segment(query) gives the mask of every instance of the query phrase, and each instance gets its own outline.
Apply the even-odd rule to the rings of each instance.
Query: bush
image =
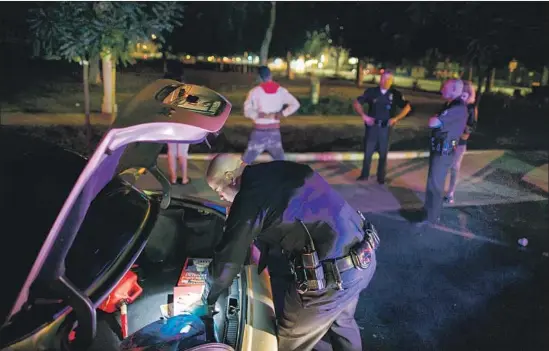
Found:
[[[290,126],[282,126],[281,131],[284,147],[287,152],[315,152],[338,151],[362,151],[364,132],[363,128],[349,128],[345,126],[331,126],[294,127]],[[2,126],[2,128],[12,130],[16,132],[38,138],[88,156],[87,143],[84,126],[79,126]],[[224,128],[213,144],[211,149],[204,143],[190,146],[190,153],[233,152],[242,153],[246,149],[252,127],[232,126]],[[393,150],[409,150],[422,149],[426,144],[426,135],[418,136],[416,131],[408,129],[401,129],[392,135]],[[106,127],[93,127],[92,147],[95,148],[106,131]]]
[[[352,104],[352,100],[348,99],[343,99],[339,97],[335,96],[329,96],[325,97],[320,97],[318,105],[313,105],[310,97],[298,99],[300,102],[301,106],[296,115],[335,115],[333,116],[342,115],[351,115],[355,114]]]
[[[84,126],[66,126],[59,125],[55,126],[2,126],[1,128],[25,135],[44,140],[44,141],[55,144],[67,149],[75,151],[83,155],[88,155],[87,140]],[[92,126],[92,149],[94,149],[97,145],[106,131],[108,127],[100,126]]]
[[[494,94],[483,94],[479,106],[479,126],[489,127],[499,132],[509,128],[514,129],[518,127],[522,128],[531,129],[535,132],[540,130],[544,132],[548,130],[546,128],[549,115],[549,111],[548,107],[527,98],[513,98],[507,95],[498,93]]]

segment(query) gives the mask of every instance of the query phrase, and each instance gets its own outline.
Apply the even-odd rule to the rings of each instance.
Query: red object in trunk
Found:
[[[137,281],[138,277],[133,271],[128,271],[119,283],[102,303],[99,307],[99,309],[107,313],[112,313],[116,312],[122,303],[129,304],[133,303],[134,300],[140,296],[143,290],[139,285]]]

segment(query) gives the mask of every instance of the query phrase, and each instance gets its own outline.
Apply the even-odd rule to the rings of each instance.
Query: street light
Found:
[[[152,34],[151,37],[153,40],[157,39],[157,36],[154,34]]]

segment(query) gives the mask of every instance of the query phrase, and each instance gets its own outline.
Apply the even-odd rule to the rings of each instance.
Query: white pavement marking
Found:
[[[298,162],[329,161],[363,161],[363,152],[321,152],[319,153],[285,153],[286,160]],[[388,152],[388,159],[392,160],[399,159],[404,159],[425,158],[429,157],[429,151],[404,151],[402,152]],[[187,157],[191,160],[210,160],[218,153],[210,153],[206,154],[202,153],[191,154]],[[477,150],[475,151],[467,151],[466,154],[475,155],[489,153],[503,153],[503,150]],[[272,161],[271,155],[264,153],[257,158],[258,162]],[[379,159],[379,154],[374,152],[373,160]],[[233,155],[240,156],[243,154],[237,153],[230,153]],[[159,156],[165,158],[165,153]]]

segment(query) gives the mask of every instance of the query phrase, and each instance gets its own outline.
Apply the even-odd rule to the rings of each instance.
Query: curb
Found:
[[[325,161],[363,161],[363,152],[323,152],[321,153],[286,153],[285,157],[287,161],[302,162]],[[387,158],[390,160],[428,158],[430,153],[427,151],[404,151],[402,152],[389,152]],[[203,153],[198,153],[194,154],[189,154],[188,159],[191,160],[201,161],[210,160],[219,153],[211,153],[207,154]],[[466,154],[475,155],[486,153],[493,153],[495,152],[504,153],[506,150],[473,150],[471,151],[467,151]],[[261,162],[272,161],[271,156],[263,152],[256,160]],[[371,159],[375,160],[379,159],[379,155],[376,152]],[[159,158],[166,158],[167,154],[160,154]],[[241,156],[241,153],[228,153],[237,156]]]
[[[363,161],[363,153],[355,152],[325,152],[323,153],[285,153],[285,159],[289,161],[300,162],[323,161]],[[404,159],[425,158],[429,156],[429,152],[419,151],[413,152],[390,152],[388,155],[388,159]],[[195,160],[199,161],[210,160],[216,155],[216,153],[210,154],[189,154],[188,159],[191,160]],[[255,160],[261,162],[272,161],[271,155],[266,154],[262,154]],[[373,155],[372,159],[376,160],[380,158],[377,153]],[[163,154],[158,157],[167,158],[167,154]],[[232,155],[240,156],[243,154],[231,153]]]

